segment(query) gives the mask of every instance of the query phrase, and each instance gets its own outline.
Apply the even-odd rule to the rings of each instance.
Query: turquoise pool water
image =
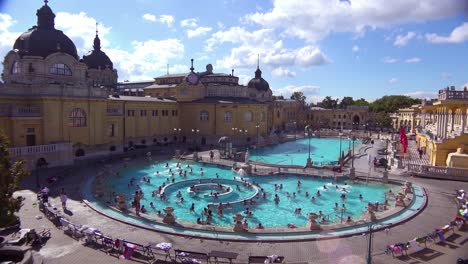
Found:
[[[329,179],[322,179],[318,177],[290,175],[278,176],[252,176],[242,179],[229,169],[216,166],[190,162],[190,169],[187,162],[181,162],[179,168],[174,160],[171,160],[123,169],[118,175],[106,177],[105,185],[107,198],[112,191],[125,194],[130,204],[138,184],[144,194],[141,204],[148,209],[148,215],[156,217],[156,212],[168,206],[175,207],[174,213],[178,221],[196,223],[197,217],[206,220],[206,216],[202,212],[210,203],[213,216],[212,224],[220,226],[232,226],[232,217],[236,212],[245,215],[246,206],[253,212],[252,216],[246,218],[251,227],[261,222],[263,226],[271,228],[286,227],[289,223],[298,226],[305,226],[308,220],[307,213],[322,211],[329,222],[340,222],[342,216],[345,220],[348,215],[355,219],[360,218],[368,202],[384,202],[385,198],[384,193],[392,186],[376,183],[348,183],[344,181],[333,182]],[[167,200],[161,200],[159,194],[152,198],[152,193],[165,183],[164,191]],[[189,192],[192,185],[197,185],[200,191],[195,196]],[[220,202],[224,204],[222,216],[217,214],[217,207]],[[256,204],[244,204],[243,200],[251,198]],[[274,201],[275,194],[281,199],[277,205]],[[150,178],[150,183],[143,181],[143,177]],[[217,189],[218,184],[223,185],[223,190]],[[294,213],[296,208],[301,208],[300,213]],[[133,185],[129,185],[131,178],[135,179]],[[150,202],[154,203],[155,209],[150,208]],[[195,211],[189,210],[193,202]],[[220,192],[217,198],[211,193]],[[275,184],[279,187],[282,183],[283,189],[275,188]],[[227,208],[226,202],[231,203],[231,208]],[[341,199],[342,194],[346,194],[346,199]],[[321,197],[317,196],[317,191],[321,191]],[[341,211],[343,203],[346,209]],[[247,186],[254,183],[258,186]],[[358,198],[361,193],[364,199]],[[180,202],[180,198],[184,198],[184,202]],[[182,176],[186,170],[186,177]],[[338,202],[338,209],[334,207]],[[311,201],[313,195],[315,200]],[[180,192],[181,196],[176,195]]]
[[[273,164],[294,165],[305,165],[308,157],[309,139],[305,138],[280,144],[269,146],[255,150],[250,150],[250,160]],[[326,164],[338,161],[340,149],[340,138],[311,138],[310,141],[312,161],[317,165]],[[348,153],[349,146],[352,150],[352,142],[346,138],[341,138],[341,149],[344,154]],[[354,144],[354,147],[356,151],[363,141],[357,139]]]

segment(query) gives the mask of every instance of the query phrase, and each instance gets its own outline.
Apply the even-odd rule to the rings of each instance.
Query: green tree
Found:
[[[321,101],[323,102],[318,103],[318,107],[319,106],[323,108],[330,109],[336,109],[338,104],[338,99],[332,99],[331,96],[327,96]]]
[[[354,105],[354,102],[353,97],[349,97],[345,96],[341,101],[339,104],[339,108],[342,109],[346,109],[347,105],[348,106]]]
[[[28,172],[23,166],[24,162],[23,160],[12,162],[8,150],[9,143],[5,135],[0,132],[0,206],[0,227],[8,226],[14,223],[17,219],[15,214],[20,208],[22,202],[17,199],[13,198],[13,193],[19,189],[21,180]]]
[[[384,96],[381,98],[371,103],[370,108],[373,112],[385,112],[387,113],[396,112],[398,109],[408,107],[412,105],[421,103],[421,99],[415,99],[408,97],[410,96],[396,95],[392,95],[388,96]]]
[[[291,99],[301,102],[302,105],[305,105],[306,100],[306,96],[301,92],[296,91],[294,92],[293,93],[290,98]]]
[[[359,98],[361,99],[355,100],[353,105],[356,106],[369,106],[369,102],[368,102],[363,98]]]
[[[387,128],[391,127],[392,123],[392,119],[390,117],[388,113],[384,112],[378,112],[374,117],[374,122],[377,127],[382,128]]]

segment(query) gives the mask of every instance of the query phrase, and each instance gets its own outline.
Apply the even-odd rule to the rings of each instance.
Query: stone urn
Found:
[[[233,217],[235,223],[234,224],[233,231],[236,232],[242,232],[246,231],[243,225],[242,221],[244,218],[244,216],[240,214],[235,214]]]
[[[314,213],[309,213],[308,215],[309,221],[307,225],[307,226],[309,229],[310,230],[320,230],[321,228],[319,224],[316,220],[319,216],[318,214]]]
[[[128,210],[127,209],[127,206],[126,199],[125,195],[121,194],[120,194],[116,196],[116,200],[117,200],[116,206],[119,210],[124,211]]]
[[[397,197],[396,195],[395,206],[399,206],[404,207],[406,206],[404,199],[405,198],[405,194],[399,193],[398,193]]]
[[[167,207],[163,209],[166,214],[163,219],[163,222],[167,224],[174,224],[175,222],[175,218],[173,214],[174,210],[174,208],[172,207]]]

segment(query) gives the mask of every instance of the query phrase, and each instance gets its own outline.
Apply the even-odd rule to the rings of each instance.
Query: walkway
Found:
[[[409,140],[408,143],[408,147],[406,155],[403,156],[403,165],[406,167],[408,163],[420,165],[430,165],[429,160],[429,156],[426,152],[426,154],[422,154],[422,156],[420,157],[415,140]]]
[[[139,229],[104,217],[83,205],[80,201],[81,195],[79,187],[84,179],[95,173],[93,168],[82,168],[78,173],[67,178],[58,183],[57,189],[64,187],[70,198],[67,206],[70,210],[70,218],[72,222],[97,227],[106,234],[144,244],[148,242],[170,242],[177,248],[195,251],[208,252],[212,250],[232,251],[240,254],[236,263],[246,263],[249,255],[270,255],[274,254],[286,256],[289,263],[364,263],[367,249],[367,236],[356,236],[347,238],[318,241],[280,243],[248,243],[216,241],[163,234]],[[456,209],[453,199],[453,189],[468,189],[468,183],[415,178],[410,178],[410,180],[426,188],[429,200],[427,208],[412,220],[391,229],[387,232],[378,232],[374,234],[373,255],[373,263],[455,263],[458,257],[468,258],[466,243],[468,239],[468,231],[466,227],[450,237],[446,243],[432,244],[422,252],[406,257],[394,258],[384,254],[385,246],[390,243],[409,241],[415,237],[426,234],[448,223],[456,213]],[[42,249],[36,253],[36,257],[42,257],[46,263],[69,263],[73,264],[92,263],[117,263],[117,259],[98,250],[82,246],[83,241],[77,241],[65,235],[51,224],[46,218],[36,219],[36,215],[42,215],[37,206],[34,191],[35,177],[30,177],[25,180],[24,189],[16,194],[26,198],[20,212],[23,227],[39,230],[49,227],[52,231],[52,237]],[[365,176],[368,171],[367,156],[354,160],[358,176]],[[377,155],[376,151],[383,146],[381,141],[377,141],[374,147],[367,151],[373,155]],[[371,176],[381,176],[382,170],[371,171]],[[390,174],[390,178],[408,180],[408,178]],[[60,204],[57,197],[51,197],[52,203],[57,206]],[[156,263],[165,263],[160,260]]]

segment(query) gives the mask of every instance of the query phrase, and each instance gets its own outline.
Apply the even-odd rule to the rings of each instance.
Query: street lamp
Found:
[[[197,134],[201,131],[198,129],[191,129],[191,130],[194,135],[194,143],[196,149],[197,146]]]
[[[177,137],[176,144],[176,148],[178,144],[177,144],[180,140],[181,142],[180,136],[182,129],[180,128],[175,128],[173,129],[176,134],[178,135]]]
[[[382,224],[380,223],[369,223],[368,228],[368,233],[369,237],[368,242],[367,257],[366,262],[367,264],[371,264],[372,262],[372,239],[374,228],[375,226],[380,225],[379,229],[380,228],[386,227],[392,225],[393,223]]]
[[[295,120],[293,123],[294,125],[293,129],[294,128],[293,130],[294,134],[294,139],[296,140],[297,139],[296,136],[296,127],[297,129],[296,124],[297,124]]]
[[[340,132],[339,134],[340,140],[340,145],[339,158],[339,162],[341,165],[342,157],[342,139],[343,133]]]
[[[311,143],[310,145],[311,136],[315,136],[315,134],[311,134],[311,126],[309,125],[308,124],[305,128],[305,133],[304,133],[308,138],[308,156],[305,168],[310,168],[312,167],[311,152]]]
[[[255,126],[256,130],[257,139],[256,140],[256,145],[258,145],[259,139],[259,128],[260,126],[258,122]]]

